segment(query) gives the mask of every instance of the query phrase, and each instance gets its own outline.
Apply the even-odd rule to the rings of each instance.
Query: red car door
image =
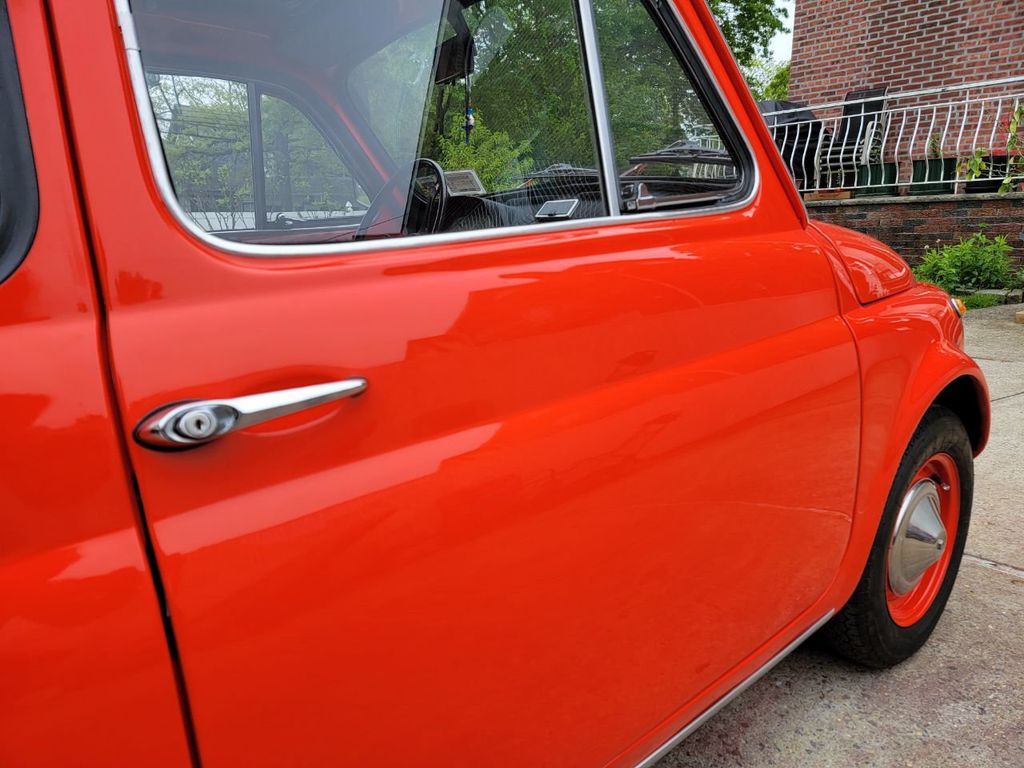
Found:
[[[432,52],[441,4],[337,5],[350,15],[309,20],[322,4],[157,2],[120,7],[128,54],[113,6],[54,0],[54,19],[109,322],[109,341],[126,437],[180,650],[184,681],[203,765],[605,765],[701,709],[748,665],[826,612],[815,606],[834,576],[848,539],[856,473],[860,405],[855,350],[838,310],[833,273],[773,174],[763,146],[745,147],[751,119],[724,106],[739,97],[726,83],[721,96],[692,46],[711,50],[701,17],[686,3],[670,18],[628,3],[665,46],[692,47],[673,67],[687,66],[740,168],[693,172],[703,189],[737,189],[736,197],[706,191],[692,206],[644,215],[659,183],[636,163],[621,174],[639,216],[600,196],[595,168],[618,186],[606,143],[622,128],[612,58],[603,61],[612,119],[596,108],[594,155],[545,165],[555,140],[589,147],[590,128],[556,137],[559,124],[592,114],[584,82],[600,87],[591,3],[547,0],[535,26],[524,25],[523,4],[504,3],[507,41],[474,83],[477,125],[464,145],[461,99],[437,155],[475,168],[457,179],[478,193],[449,199],[446,218],[431,207],[441,193],[419,178],[413,187],[429,201],[416,228],[436,213],[448,235],[342,241],[373,232],[404,184],[381,184],[405,166],[373,123],[390,93],[378,88],[359,116],[356,70],[347,88],[330,90],[355,47],[383,78],[371,55],[426,22]],[[538,108],[529,158],[503,177],[457,153],[521,128],[515,113],[498,126],[497,93],[510,94],[526,77],[500,81],[498,73],[530,65],[515,49],[548,26],[553,41],[575,40],[576,54],[537,71],[531,85],[542,94],[554,66],[570,68],[555,120]],[[274,404],[305,397],[296,388],[366,379],[363,393],[231,432],[186,451],[153,449],[149,418],[170,405],[270,394]],[[280,183],[280,143],[267,125],[286,125],[284,113],[300,115],[314,154],[359,180],[324,207]],[[522,224],[516,206],[557,182],[568,200],[551,197]],[[350,31],[329,46],[329,77],[312,77],[324,63],[312,52],[325,28]],[[721,169],[724,155],[683,149],[670,161]],[[181,428],[206,437],[222,413],[215,405]],[[348,147],[331,151],[332,115]],[[267,399],[232,404],[266,416]],[[200,155],[219,187],[188,164]],[[597,27],[619,10],[597,3]],[[366,232],[346,222],[381,215]],[[256,201],[232,208],[229,191]],[[237,169],[252,185],[229,186]]]

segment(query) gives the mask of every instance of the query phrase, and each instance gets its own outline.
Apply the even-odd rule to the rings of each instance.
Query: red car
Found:
[[[682,0],[2,0],[0,7],[0,413],[10,430],[0,445],[0,764],[7,766],[648,766],[809,635],[820,630],[846,657],[880,668],[911,656],[933,631],[952,588],[969,525],[973,460],[987,441],[990,408],[984,377],[966,353],[960,309],[936,288],[918,284],[897,254],[865,236],[811,222],[705,3]]]

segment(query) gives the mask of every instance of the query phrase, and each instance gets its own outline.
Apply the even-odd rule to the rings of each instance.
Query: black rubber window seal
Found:
[[[33,242],[38,224],[39,200],[33,155],[7,6],[7,0],[0,0],[0,284],[8,279],[23,261]]]

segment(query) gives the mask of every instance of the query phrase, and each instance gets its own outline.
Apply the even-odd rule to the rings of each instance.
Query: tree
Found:
[[[753,64],[742,68],[746,80],[754,96],[757,101],[772,100],[786,100],[788,96],[790,68],[790,62],[778,62],[768,59],[756,59]]]
[[[769,53],[769,45],[776,34],[786,30],[785,21],[788,17],[788,11],[776,4],[776,0],[708,0],[709,5],[729,46],[740,65],[749,66],[753,64],[758,56],[767,57]]]
[[[248,135],[247,91],[243,83],[206,78],[171,75],[151,75],[149,83],[151,96],[168,164],[178,197],[186,211],[205,229],[231,230],[251,226],[253,205],[252,161]]]
[[[490,130],[483,122],[482,115],[478,115],[470,144],[466,144],[462,121],[450,120],[450,128],[439,140],[439,161],[445,169],[471,168],[476,171],[486,189],[490,191],[497,191],[515,188],[522,183],[522,176],[533,170],[533,161],[529,142],[515,143],[506,132]]]

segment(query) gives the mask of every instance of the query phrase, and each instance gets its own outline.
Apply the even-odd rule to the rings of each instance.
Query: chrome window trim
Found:
[[[712,705],[643,760],[634,768],[652,768],[657,762],[736,698],[756,683],[833,617],[836,612],[833,608],[782,650]]]
[[[673,18],[700,66],[695,76],[702,77],[721,105],[723,114],[732,122],[742,145],[736,148],[747,153],[752,176],[747,193],[742,199],[714,206],[637,214],[621,214],[592,218],[453,233],[444,233],[350,243],[283,245],[239,243],[205,232],[184,210],[175,193],[145,79],[143,63],[129,0],[114,0],[117,21],[121,29],[134,98],[153,177],[164,203],[183,228],[199,241],[218,251],[235,255],[262,258],[297,258],[313,256],[333,256],[424,248],[443,245],[584,229],[610,227],[634,223],[713,216],[747,208],[759,194],[761,183],[761,170],[748,136],[740,126],[732,106],[711,72],[707,60],[675,4],[676,0],[669,0]],[[585,72],[589,79],[596,70],[600,79],[591,83],[603,82],[599,53],[584,41]],[[607,120],[606,100],[602,91],[599,98],[590,93],[599,133],[602,112]],[[576,0],[581,16],[587,15],[593,25],[593,0]],[[606,154],[614,151],[609,137],[605,143],[598,137],[600,157],[604,173]],[[585,34],[593,34],[596,41],[596,28]]]
[[[606,206],[612,219],[621,216],[621,201],[620,180],[617,172],[610,112],[606,96],[603,68],[600,61],[600,49],[593,0],[578,0],[575,4],[581,29],[581,42],[592,113],[596,130],[602,182]]]

